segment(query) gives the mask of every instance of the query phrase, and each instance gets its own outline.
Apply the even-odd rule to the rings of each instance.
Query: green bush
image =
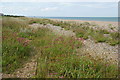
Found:
[[[98,31],[104,34],[108,34],[110,33],[106,30],[100,30]]]
[[[93,36],[94,40],[97,42],[105,42],[109,39],[107,38],[103,35],[103,34],[95,33]]]

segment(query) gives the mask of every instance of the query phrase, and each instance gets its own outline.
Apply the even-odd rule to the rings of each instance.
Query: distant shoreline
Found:
[[[62,20],[71,21],[83,21],[88,22],[86,21],[97,22],[113,22],[117,23],[118,22],[112,21],[104,21],[92,20],[86,20],[74,19],[59,19],[55,18],[57,19],[53,18],[45,18],[46,19],[58,20]],[[36,18],[36,17],[35,16],[35,18]],[[43,19],[44,19],[44,18],[43,18]]]
[[[72,20],[77,20],[90,21],[101,21],[114,22],[118,22],[118,17],[44,17],[34,16],[35,18],[39,18],[52,19],[59,19]]]
[[[90,23],[102,25],[102,26],[111,24],[115,26],[118,26],[118,22],[106,21],[96,21],[84,20],[72,20],[68,19],[70,20],[66,19],[50,19],[50,20],[63,21],[72,21],[81,23],[85,22],[89,22]]]
[[[111,27],[115,29],[115,31],[118,31],[119,27],[118,29],[118,22],[114,22],[104,21],[89,21],[85,20],[87,21],[81,20],[75,20],[61,19],[51,19],[49,20],[60,21],[71,22],[80,23],[89,22],[91,24],[96,25],[96,27],[98,27],[102,29],[110,30]]]

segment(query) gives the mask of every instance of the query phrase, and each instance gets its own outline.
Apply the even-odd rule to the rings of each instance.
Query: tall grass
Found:
[[[40,46],[39,53],[40,51],[40,56],[38,59],[37,75],[34,77],[39,78],[39,77],[44,78],[110,78],[117,77],[118,73],[117,68],[118,70],[117,66],[103,61],[104,60],[98,59],[94,59],[89,56],[80,56],[76,55],[76,49],[82,47],[82,45],[81,41],[77,41],[80,39],[76,39],[69,37],[70,38],[63,37],[65,36],[57,37],[57,35],[47,35],[41,39],[39,38],[38,42],[36,42],[38,47],[39,46]],[[43,20],[39,22],[39,21],[35,23],[45,24],[44,23],[48,24],[52,24],[56,26],[60,26],[66,29],[67,30],[71,29],[72,30],[75,32],[77,37],[80,38],[88,39],[89,36],[91,36],[98,42],[105,42],[109,39],[103,36],[105,35],[102,34],[106,34],[110,33],[105,30],[96,30],[98,31],[91,29],[93,28],[89,28],[90,24],[86,22],[81,25],[80,26],[76,24],[72,24],[64,22],[56,22],[45,19],[41,19]]]
[[[96,25],[91,24],[88,22],[81,23],[79,24],[80,23],[69,22],[61,21],[57,21],[46,19],[42,19],[40,20],[34,21],[34,22],[46,25],[47,24],[52,24],[56,26],[60,26],[66,30],[71,30],[77,34],[75,35],[79,38],[80,37],[81,38],[82,37],[84,39],[88,39],[90,37],[96,41],[94,42],[105,42],[111,45],[112,46],[118,45],[120,42],[118,39],[120,37],[115,37],[115,36],[120,34],[117,32],[109,32],[108,30],[102,29],[98,29],[100,28],[96,29],[91,28],[88,26],[93,26],[93,27]],[[110,34],[110,36],[108,37],[104,36],[104,34]]]
[[[9,18],[8,16],[8,19],[6,18],[3,23],[3,45],[2,51],[3,59],[3,72],[5,73],[9,73],[14,72],[17,68],[21,67],[22,64],[30,58],[30,56],[35,56],[32,54],[36,54],[37,56],[37,64],[36,76],[34,76],[32,77],[39,78],[116,78],[118,74],[117,73],[117,66],[113,64],[107,63],[103,61],[98,59],[94,59],[89,56],[80,56],[76,54],[78,54],[76,51],[77,48],[81,48],[83,44],[82,43],[82,38],[78,38],[81,37],[85,37],[84,33],[87,35],[85,36],[91,35],[92,35],[92,29],[86,28],[88,27],[82,29],[78,26],[74,28],[73,28],[73,24],[69,24],[62,22],[59,23],[59,25],[57,23],[59,22],[55,22],[50,20],[44,19],[40,19],[34,20],[30,18],[31,19],[23,18]],[[43,25],[48,24],[48,23],[64,27],[64,28],[74,29],[76,33],[79,33],[78,35],[82,35],[80,34],[83,33],[82,36],[80,36],[77,38],[72,37],[60,36],[56,35],[46,28],[42,28],[34,29],[28,27],[29,22],[31,24],[36,23],[45,24]],[[88,29],[88,33],[86,34],[84,29]],[[24,31],[21,31],[21,27],[23,29],[28,29]],[[91,24],[85,23],[87,27],[88,26]],[[78,29],[78,32],[77,31],[76,29]],[[16,21],[16,23],[13,22]],[[79,32],[80,29],[81,32]],[[70,27],[65,27],[68,26]],[[25,20],[25,24],[24,22]]]
[[[26,27],[26,23],[25,23],[22,21],[17,20],[17,19],[6,17],[3,18],[3,23],[2,38],[2,66],[3,72],[8,73],[14,72],[15,70],[15,69],[19,68],[22,64],[20,63],[25,63],[22,61],[24,61],[31,55],[32,47],[28,38],[23,37],[18,35],[20,32],[20,28],[24,28]]]
[[[76,49],[82,47],[82,45],[81,41],[77,41],[77,40],[70,38],[58,37],[53,38],[52,35],[49,37],[44,38],[44,40],[40,41],[39,46],[43,46],[40,49],[40,57],[38,59],[37,75],[34,77],[40,78],[38,77],[45,78],[110,78],[110,77],[112,78],[117,76],[117,66],[103,61],[104,60],[94,59],[90,58],[92,57],[86,56],[80,56],[76,55]],[[50,44],[48,44],[48,39],[49,41]],[[81,54],[80,52],[79,54]]]
[[[112,78],[117,76],[117,66],[115,65],[110,64],[98,59],[92,59],[91,57],[87,56],[80,56],[76,55],[76,49],[82,47],[82,43],[81,40],[77,39],[76,39],[73,37],[69,37],[67,38],[63,36],[58,37],[58,36],[53,34],[51,35],[46,35],[42,38],[38,38],[38,39],[34,41],[38,44],[35,44],[39,47],[40,57],[38,59],[38,64],[36,76],[33,77],[38,78],[71,78],[110,78],[110,77]],[[38,31],[40,32],[39,29]],[[107,65],[108,64],[110,65]]]

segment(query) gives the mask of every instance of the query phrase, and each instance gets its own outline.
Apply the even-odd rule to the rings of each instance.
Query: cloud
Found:
[[[66,2],[62,2],[60,3],[59,4],[59,5],[66,6],[73,6],[75,4],[73,3],[72,3],[68,2],[70,3]]]
[[[118,2],[120,0],[1,0],[1,2]]]
[[[54,11],[58,9],[58,7],[48,7],[46,8],[42,8],[41,11]]]
[[[99,3],[97,4],[85,4],[79,5],[85,7],[98,8],[110,8],[117,7],[117,4],[108,5],[108,4]]]
[[[108,8],[106,6],[94,4],[86,4],[82,5],[79,5],[85,7],[98,8]]]

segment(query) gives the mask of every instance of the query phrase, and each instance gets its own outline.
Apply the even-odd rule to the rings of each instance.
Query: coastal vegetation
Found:
[[[2,69],[3,73],[11,74],[17,69],[22,67],[22,65],[26,63],[31,57],[37,55],[37,66],[36,75],[31,77],[34,78],[116,78],[118,75],[118,66],[115,64],[111,64],[110,61],[105,62],[103,59],[97,58],[93,58],[89,55],[85,55],[83,56],[77,55],[76,49],[81,48],[83,45],[82,39],[86,40],[90,38],[96,42],[105,42],[113,46],[119,44],[118,37],[119,39],[119,33],[117,32],[110,32],[106,30],[99,30],[88,27],[93,25],[87,22],[79,24],[77,23],[59,21],[55,21],[48,19],[26,18],[28,17],[7,17],[3,16],[2,39]],[[51,24],[55,26],[59,26],[65,29],[66,30],[72,30],[76,35],[76,37],[72,36],[57,35],[53,33],[50,29],[44,27],[40,27],[36,29],[32,28],[29,27],[29,25],[35,24],[35,23],[44,25]],[[110,37],[107,37],[103,34],[106,34]]]
[[[94,24],[90,24],[89,22],[79,23],[72,22],[62,21],[56,21],[48,19],[32,19],[34,20],[30,20],[30,24],[34,23],[38,23],[46,25],[47,24],[52,24],[56,26],[60,26],[65,29],[67,30],[71,30],[77,34],[75,35],[79,38],[80,37],[86,39],[90,38],[95,40],[95,42],[104,42],[109,44],[113,46],[118,45],[120,42],[119,40],[120,36],[119,35],[120,33],[115,31],[112,29],[110,29],[114,31],[112,32],[107,31],[109,30],[96,28],[94,29],[95,24],[94,26]],[[105,36],[107,33],[108,37]],[[111,23],[110,26],[112,26]]]

